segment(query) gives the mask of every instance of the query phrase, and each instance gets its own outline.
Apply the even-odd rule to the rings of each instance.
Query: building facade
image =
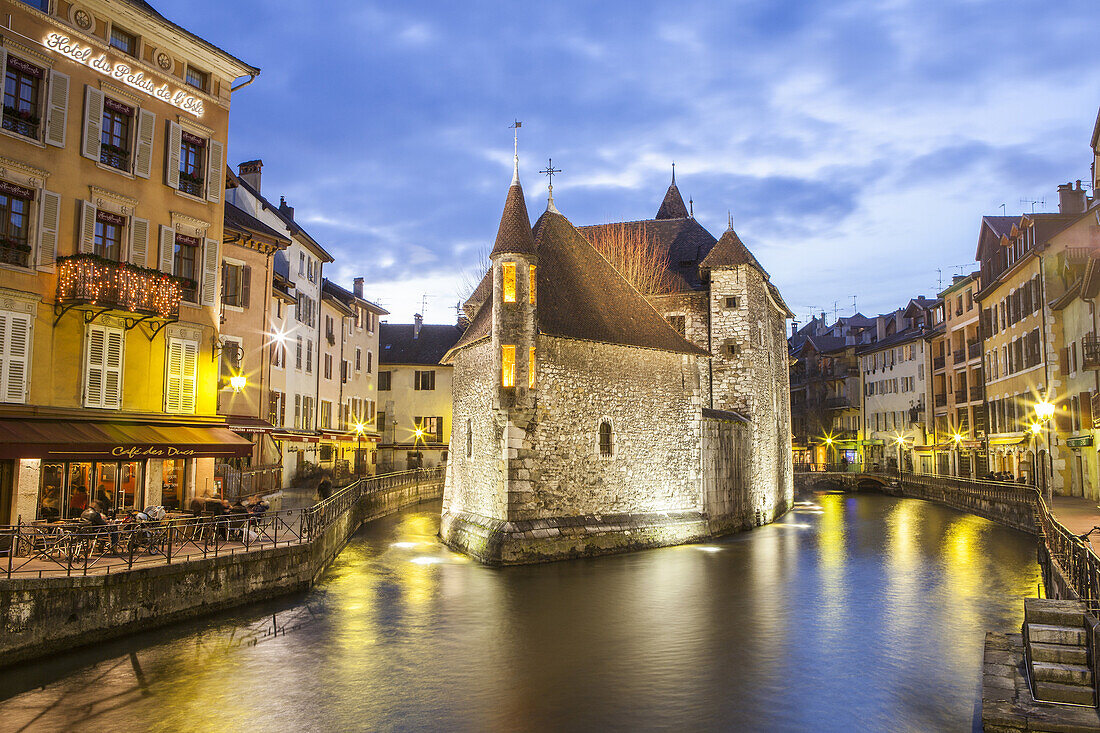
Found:
[[[6,71],[0,166],[0,323],[5,358],[0,413],[0,523],[75,516],[94,498],[121,510],[157,502],[176,507],[195,495],[214,493],[214,460],[248,453],[249,443],[226,430],[217,414],[218,364],[211,356],[220,339],[219,299],[222,232],[222,172],[233,81],[259,71],[159,15],[144,2],[5,2],[0,7],[9,20],[0,30],[0,66]]]
[[[413,324],[381,324],[380,366],[378,388],[378,411],[375,426],[381,437],[378,460],[382,471],[397,471],[438,466],[448,461],[452,431],[452,384],[454,369],[452,365],[441,363],[441,359],[456,343],[463,334],[463,327],[452,325],[424,324],[418,313]]]

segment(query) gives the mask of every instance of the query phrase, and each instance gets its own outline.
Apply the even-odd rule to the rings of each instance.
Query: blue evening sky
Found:
[[[326,271],[345,286],[356,275],[366,276],[367,295],[391,309],[390,322],[409,321],[427,294],[427,321],[450,322],[466,276],[476,279],[480,253],[491,248],[511,173],[513,117],[521,120],[521,172],[532,220],[545,208],[545,179],[537,174],[551,155],[563,174],[554,180],[557,207],[577,225],[653,217],[668,184],[673,159],[681,192],[694,199],[696,216],[717,237],[732,210],[736,227],[803,322],[811,309],[851,313],[853,294],[866,315],[889,310],[918,294],[934,295],[938,281],[972,262],[981,215],[1031,211],[1021,200],[1047,200],[1035,210],[1055,210],[1057,183],[1090,177],[1089,140],[1100,103],[1100,5],[1094,1],[951,0],[672,2],[405,2],[249,0],[151,0],[162,13],[263,70],[256,82],[233,96],[229,164],[263,158],[263,191],[275,203],[284,194],[303,225],[338,258]]]

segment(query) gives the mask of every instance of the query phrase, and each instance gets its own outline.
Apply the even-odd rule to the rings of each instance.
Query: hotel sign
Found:
[[[97,71],[107,77],[121,82],[148,95],[166,102],[194,115],[200,117],[204,115],[204,105],[202,100],[182,90],[173,90],[166,84],[158,85],[153,79],[146,77],[143,71],[135,70],[127,64],[122,62],[113,63],[102,53],[96,56],[93,47],[83,47],[68,37],[57,33],[49,33],[44,42],[47,47]]]

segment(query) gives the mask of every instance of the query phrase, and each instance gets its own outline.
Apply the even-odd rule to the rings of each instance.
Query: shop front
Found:
[[[0,460],[11,465],[13,489],[9,505],[9,521],[75,519],[93,502],[119,513],[159,503],[170,509],[185,508],[192,497],[214,495],[213,461],[248,454],[252,444],[223,427],[19,420],[0,420]]]

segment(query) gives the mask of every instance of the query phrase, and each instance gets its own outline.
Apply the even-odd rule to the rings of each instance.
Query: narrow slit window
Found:
[[[515,263],[503,263],[503,300],[507,303],[516,303],[516,267]]]
[[[513,345],[502,345],[502,386],[506,388],[511,388],[515,386],[515,369],[516,347]]]
[[[535,384],[536,373],[535,350],[534,346],[529,348],[529,388],[534,388]]]
[[[529,303],[533,305],[536,303],[536,266],[532,264],[529,268]]]
[[[605,420],[600,423],[599,428],[599,443],[600,455],[604,457],[611,457],[613,450],[613,441],[612,428],[611,423]]]

